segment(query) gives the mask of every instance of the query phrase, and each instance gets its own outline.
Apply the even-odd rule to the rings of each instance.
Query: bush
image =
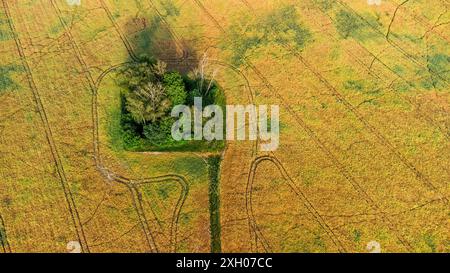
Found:
[[[160,122],[156,123],[152,123],[148,124],[143,127],[143,133],[146,139],[151,145],[158,146],[166,144],[172,141],[171,136],[171,131],[172,125],[174,121],[171,117],[163,118]]]
[[[177,105],[181,105],[186,103],[187,95],[185,84],[182,77],[179,73],[175,72],[169,72],[171,73],[166,73],[163,78],[163,82],[166,89],[167,95],[173,106]]]
[[[191,90],[188,95],[187,102],[187,104],[191,106],[194,105],[194,101],[195,97],[202,97],[202,93],[198,90],[200,89],[194,88],[196,89]]]
[[[134,120],[129,113],[122,113],[121,125],[122,129],[122,135],[124,146],[125,149],[130,150],[134,150],[138,149],[141,145],[141,136],[140,132],[142,131],[142,126],[134,122]]]

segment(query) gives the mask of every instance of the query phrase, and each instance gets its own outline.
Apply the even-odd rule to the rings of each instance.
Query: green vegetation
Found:
[[[344,83],[344,88],[350,90],[359,91],[363,91],[364,87],[364,84],[359,80],[349,80]]]
[[[333,8],[333,7],[336,3],[336,1],[334,0],[314,0],[314,3],[319,6],[320,9],[327,11]]]
[[[210,156],[207,160],[210,180],[209,191],[210,218],[211,249],[211,253],[221,253],[221,236],[220,213],[220,186],[219,184],[220,180],[219,176],[220,174],[220,167],[221,157],[217,155],[215,156]]]
[[[138,62],[131,63],[120,69],[118,82],[123,91],[121,95],[121,109],[110,113],[109,133],[112,146],[117,150],[142,151],[220,151],[224,145],[223,141],[175,141],[172,137],[171,132],[175,119],[170,116],[172,106],[183,105],[193,106],[194,97],[202,97],[204,105],[214,104],[225,105],[224,95],[213,81],[206,80],[201,77],[190,77],[186,75],[182,75],[177,72],[166,70],[166,64],[160,61],[156,61],[143,56]]]
[[[5,66],[0,66],[0,93],[8,89],[12,90],[16,90],[18,87],[17,83],[12,80],[10,74],[13,72],[18,72],[22,71],[21,67],[14,65],[3,65]]]
[[[178,8],[171,0],[161,0],[160,2],[164,10],[165,14],[163,14],[163,17],[170,16],[179,16],[180,14],[180,12]]]
[[[371,14],[366,14],[363,21],[357,14],[344,10],[340,10],[336,15],[335,22],[336,27],[339,34],[345,39],[352,38],[360,40],[364,40],[375,37],[377,36],[371,27],[381,27],[382,25],[380,21],[379,15],[375,16]]]
[[[354,230],[353,233],[353,241],[357,243],[359,243],[361,241],[362,233],[360,230]]]
[[[248,23],[250,18],[239,18],[238,22],[230,28],[227,39],[231,39],[231,44],[228,42],[223,43],[233,52],[232,59],[232,63],[239,66],[255,49],[261,46],[266,46],[275,44],[277,45],[294,47],[297,50],[301,50],[305,45],[311,36],[310,32],[300,23],[296,8],[293,6],[286,6],[255,19],[257,21]]]
[[[436,253],[437,247],[434,236],[430,233],[426,233],[424,236],[424,240],[426,244],[430,249],[432,253]]]
[[[185,89],[185,84],[182,77],[179,73],[175,72],[170,72],[172,73],[166,73],[163,77],[163,81],[165,88],[166,86],[167,94],[168,96],[173,105],[180,105],[185,103],[187,99],[188,94]]]
[[[200,156],[187,154],[186,156],[180,156],[174,159],[172,163],[173,169],[176,173],[183,174],[192,178],[192,181],[203,181],[205,176],[207,175],[207,167],[204,160]]]
[[[338,31],[342,36],[343,38],[356,37],[361,30],[364,26],[360,20],[357,16],[349,12],[342,10],[340,10],[336,16],[336,26]]]
[[[166,115],[166,113],[170,108],[170,100],[168,99],[166,91],[164,87],[161,83],[155,83],[149,82],[142,86],[137,87],[134,91],[130,92],[125,95],[126,103],[126,109],[130,114],[134,121],[139,124],[146,124],[147,122],[151,122],[155,123],[159,120]]]
[[[426,69],[429,71],[422,70],[418,72],[421,74],[428,74],[429,76],[422,81],[421,84],[425,89],[431,89],[446,90],[446,82],[450,81],[450,73],[447,71],[449,70],[450,56],[441,53],[437,53],[427,57],[427,65]]]
[[[4,41],[9,40],[13,38],[12,34],[8,25],[8,19],[3,17],[0,17],[0,41]]]

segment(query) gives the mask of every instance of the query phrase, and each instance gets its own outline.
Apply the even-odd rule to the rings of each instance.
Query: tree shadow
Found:
[[[198,67],[199,62],[197,54],[190,45],[188,41],[184,40],[177,36],[166,22],[166,18],[157,14],[150,17],[145,15],[137,15],[125,24],[125,34],[134,53],[129,55],[137,57],[146,56],[157,60],[161,60],[167,63],[168,70],[172,71],[176,71],[182,74],[186,74]],[[131,56],[129,61],[135,61]]]

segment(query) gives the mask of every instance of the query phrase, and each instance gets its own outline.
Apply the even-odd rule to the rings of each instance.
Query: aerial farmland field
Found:
[[[450,252],[450,2],[443,0],[226,0],[0,0],[0,253],[77,253],[148,253],[287,253]],[[231,139],[228,125],[236,121],[229,108],[238,105],[270,108],[270,120],[256,124],[250,112]],[[215,124],[215,140],[208,139],[206,113],[196,116],[200,99],[206,105],[216,105],[214,117],[226,116],[223,131]],[[175,135],[177,105],[186,107],[179,121],[184,127],[195,128],[193,134]],[[270,130],[274,146],[268,145],[263,133],[252,139],[251,128],[254,124],[257,133]]]

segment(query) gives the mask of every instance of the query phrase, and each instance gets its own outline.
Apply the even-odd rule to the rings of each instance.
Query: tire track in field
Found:
[[[435,27],[436,28],[445,24],[447,24],[445,22],[440,24],[439,23],[439,17],[438,19],[432,26],[426,17],[425,19],[422,14],[418,14],[413,10],[405,6],[404,10],[415,22],[427,28],[427,30],[423,36],[421,37],[423,38],[429,33],[431,32],[436,35],[440,37],[442,39],[448,42],[450,41],[449,37],[442,33],[435,31]],[[386,1],[389,2],[393,5],[398,7],[398,9],[402,6],[403,6],[407,3],[397,3],[393,1],[389,0]],[[394,16],[391,25],[392,26],[395,20]],[[442,13],[441,16],[447,12],[449,11],[447,9],[446,12]],[[389,30],[386,35],[388,36]]]
[[[174,174],[159,176],[135,181],[134,185],[138,186],[141,185],[153,184],[164,183],[175,181],[182,187],[182,190],[173,213],[172,218],[170,229],[170,244],[173,248],[172,252],[177,252],[177,239],[179,223],[179,218],[184,204],[187,198],[189,191],[189,186],[186,180],[183,176]],[[138,197],[141,197],[140,193]]]
[[[11,249],[8,239],[7,235],[6,228],[3,217],[0,214],[0,242],[4,253],[10,253],[12,252]]]
[[[397,13],[401,7],[409,2],[411,0],[404,0],[403,2],[398,5],[397,6],[390,21],[386,35],[385,34],[386,39],[390,39],[389,38],[391,32],[391,28],[396,18]]]
[[[245,64],[254,71],[261,80],[265,86],[279,98],[282,104],[293,117],[298,124],[303,128],[310,137],[334,165],[349,182],[354,188],[364,199],[369,205],[377,211],[381,212],[381,209],[378,205],[367,193],[346,168],[326,146],[318,137],[315,133],[291,107],[284,98],[259,70],[248,60],[244,60],[244,64]],[[410,251],[412,251],[412,247],[403,237],[389,218],[383,213],[381,213],[382,220],[386,223],[390,230],[392,230],[399,241],[404,247]],[[216,27],[224,33],[226,33],[225,30],[203,5],[199,0],[193,0],[205,13],[214,23]]]
[[[89,247],[87,243],[82,224],[76,206],[74,199],[70,190],[70,186],[66,177],[62,161],[53,138],[53,134],[48,120],[47,115],[38,90],[35,83],[33,75],[26,56],[20,39],[13,20],[10,13],[9,5],[6,0],[2,0],[3,7],[8,20],[7,19],[10,29],[13,34],[18,53],[20,57],[26,73],[29,86],[32,92],[34,101],[35,101],[37,110],[44,128],[46,138],[50,148],[54,163],[55,163],[57,172],[62,186],[69,210],[81,247],[83,252],[89,252]]]
[[[284,167],[279,159],[272,153],[270,155],[258,156],[252,163],[248,177],[248,184],[246,194],[248,196],[246,205],[251,212],[251,217],[250,224],[254,227],[252,228],[260,234],[257,236],[263,238],[263,246],[266,251],[271,250],[271,247],[258,227],[256,222],[256,218],[254,214],[252,202],[253,196],[253,185],[257,169],[260,164],[266,161],[273,163],[288,184],[289,187],[294,193],[302,202],[305,206],[308,211],[313,217],[315,220],[326,233],[328,237],[332,240],[333,244],[338,248],[339,252],[346,252],[346,250],[342,243],[314,206],[303,192],[296,186],[295,182]]]

